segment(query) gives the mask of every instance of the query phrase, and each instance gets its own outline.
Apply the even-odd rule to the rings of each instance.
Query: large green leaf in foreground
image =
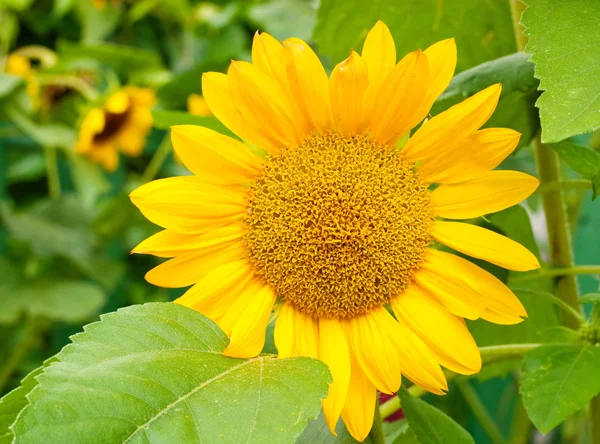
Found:
[[[487,61],[512,53],[516,50],[508,0],[466,0],[451,2],[428,0],[343,0],[321,0],[314,37],[318,44],[319,53],[331,56],[335,64],[348,57],[350,49],[360,50],[368,31],[380,19],[388,25],[395,40],[398,58],[419,48],[423,49],[440,40],[455,37],[458,48],[458,72]]]
[[[533,350],[526,355],[523,368],[523,377],[520,389],[524,405],[533,424],[543,433],[547,433],[571,415],[585,406],[591,398],[600,392],[600,347],[594,347],[582,344],[566,345],[562,344],[544,346]]]
[[[540,81],[540,89],[545,91],[536,104],[540,109],[542,128],[542,139],[543,143],[556,142],[574,135],[591,131],[600,127],[600,42],[600,2],[587,0],[570,0],[566,1],[546,0],[525,0],[528,7],[523,14],[522,21],[529,39],[525,51],[532,55],[531,60],[536,63],[535,72]]]
[[[300,435],[308,420],[316,417],[320,410],[320,401],[327,393],[330,376],[325,364],[309,358],[277,359],[271,356],[261,356],[250,359],[225,358],[221,353],[228,343],[227,337],[214,323],[193,310],[172,303],[152,303],[147,305],[129,307],[104,316],[100,322],[91,324],[57,355],[59,361],[49,365],[38,379],[39,383],[28,396],[29,404],[21,413],[12,428],[17,443],[167,442],[278,443],[292,442]]]

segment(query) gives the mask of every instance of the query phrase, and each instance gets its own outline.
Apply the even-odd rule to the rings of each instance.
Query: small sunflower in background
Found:
[[[148,134],[152,128],[153,122],[151,109],[157,100],[152,89],[127,86],[110,96],[101,107],[92,108],[84,117],[80,127],[76,148],[77,152],[90,157],[95,162],[101,165],[108,171],[114,171],[119,164],[119,152],[129,157],[135,157],[141,155]]]
[[[434,101],[447,88],[456,67],[456,48],[453,38],[405,55],[397,64],[394,42],[387,27],[379,21],[368,34],[361,55],[353,51],[328,77],[316,54],[304,41],[292,38],[280,43],[268,34],[255,34],[251,63],[232,61],[227,74],[207,73],[203,76],[203,94],[213,114],[243,140],[266,151],[263,157],[243,143],[201,126],[173,126],[172,141],[176,152],[194,176],[160,179],[141,186],[130,195],[133,202],[147,218],[165,229],[138,245],[133,252],[172,258],[147,273],[147,281],[163,287],[191,287],[177,302],[212,318],[231,339],[225,355],[246,358],[260,354],[274,306],[277,317],[273,334],[280,358],[307,356],[323,360],[334,377],[322,409],[332,433],[340,416],[355,439],[364,440],[372,427],[377,391],[394,394],[399,388],[402,375],[434,394],[443,394],[448,388],[441,366],[462,374],[474,374],[482,368],[479,351],[463,320],[483,319],[498,324],[517,324],[527,313],[516,295],[496,277],[463,258],[434,248],[436,242],[510,270],[525,271],[540,267],[536,257],[520,244],[495,232],[457,220],[475,218],[513,206],[531,195],[538,186],[538,179],[517,171],[493,171],[516,147],[521,134],[505,128],[480,129],[494,112],[502,87],[495,84],[424,122],[407,141],[407,135],[425,119]]]
[[[187,104],[187,108],[189,113],[193,115],[200,116],[211,116],[212,114],[211,110],[203,96],[197,94],[193,94],[188,97]]]
[[[36,76],[36,71],[33,66],[30,58],[18,53],[11,53],[5,60],[4,70],[7,74],[11,74],[23,78],[27,85],[27,93],[31,101],[32,106],[35,111],[40,107],[40,85]]]

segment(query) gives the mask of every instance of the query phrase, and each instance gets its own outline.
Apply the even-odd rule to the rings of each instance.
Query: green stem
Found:
[[[600,395],[597,395],[590,401],[589,410],[590,438],[591,444],[600,444]]]
[[[385,444],[385,439],[382,424],[382,418],[380,412],[379,404],[378,402],[375,408],[374,419],[373,425],[369,435],[373,444]]]
[[[61,187],[59,174],[57,160],[56,149],[53,147],[44,147],[45,156],[49,194],[51,198],[56,199],[60,198],[61,192]]]
[[[475,417],[484,430],[488,435],[494,444],[501,444],[505,442],[505,440],[497,425],[483,404],[479,396],[468,381],[462,381],[457,383],[458,388],[467,404]]]
[[[582,179],[576,179],[572,180],[565,180],[554,182],[548,182],[540,186],[539,190],[542,194],[550,191],[554,191],[562,189],[574,189],[587,190],[592,188],[592,183],[590,180]]]
[[[36,334],[37,330],[35,325],[36,321],[34,318],[29,318],[26,323],[21,338],[13,347],[11,353],[0,371],[0,393],[2,393],[4,388],[10,377],[11,377],[18,365],[26,355],[30,348],[36,341]]]
[[[579,265],[577,266],[559,268],[546,268],[513,277],[511,277],[511,282],[515,283],[530,280],[538,279],[542,277],[554,277],[558,276],[600,274],[600,265]]]
[[[154,179],[160,170],[162,166],[168,157],[172,150],[170,139],[170,134],[166,134],[141,177],[141,181],[145,183],[149,182]]]
[[[541,345],[540,344],[531,343],[527,344],[511,344],[495,346],[479,347],[483,365],[501,361],[515,359],[523,357],[525,353]],[[397,395],[380,405],[380,414],[382,419],[386,419],[400,409],[401,405],[399,397]],[[428,392],[416,384],[407,389],[414,397],[421,397]],[[446,376],[447,381],[450,382],[455,379],[458,375],[454,373],[447,373]]]

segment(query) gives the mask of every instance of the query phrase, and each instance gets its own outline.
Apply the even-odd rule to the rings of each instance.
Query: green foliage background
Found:
[[[451,388],[447,397],[426,396],[413,386],[382,406],[382,414],[402,402],[405,419],[384,422],[382,430],[374,430],[366,442],[387,443],[531,442],[548,433],[546,442],[600,443],[600,413],[600,326],[598,282],[600,250],[600,207],[595,201],[600,185],[600,2],[589,0],[529,0],[521,21],[530,40],[523,54],[523,30],[516,25],[525,6],[516,0],[369,0],[305,0],[226,1],[164,0],[108,1],[100,10],[92,0],[0,0],[0,359],[0,414],[0,443],[21,442],[241,442],[355,443],[340,421],[337,439],[329,434],[319,410],[330,376],[323,363],[303,358],[282,362],[267,355],[248,361],[219,357],[228,339],[211,321],[188,309],[166,303],[182,293],[146,284],[143,274],[159,262],[156,258],[128,254],[135,245],[158,230],[131,205],[127,193],[151,179],[189,173],[172,155],[167,129],[174,124],[199,124],[228,134],[227,129],[212,117],[190,115],[185,108],[189,95],[201,93],[201,73],[225,70],[231,59],[249,60],[253,33],[259,28],[279,38],[300,37],[314,46],[328,70],[347,56],[351,47],[359,51],[368,30],[380,19],[390,27],[400,55],[452,36],[458,45],[458,73],[432,109],[433,116],[493,83],[504,84],[499,107],[487,126],[513,128],[522,133],[519,149],[500,166],[543,176],[541,189],[523,204],[472,222],[500,232],[530,248],[544,264],[542,271],[523,274],[480,263],[513,288],[528,309],[529,320],[516,326],[497,326],[481,321],[469,323],[486,363],[481,373],[470,378],[450,376]],[[78,129],[85,111],[120,85],[153,87],[159,100],[153,111],[154,126],[141,157],[122,158],[118,169],[110,174],[73,151]],[[41,105],[36,107],[27,92],[27,79],[1,72],[6,55],[31,47],[42,61],[36,69]],[[568,238],[553,246],[545,226],[544,208],[552,226],[558,225],[553,209],[567,216],[559,228],[572,238],[574,262],[569,258]],[[253,386],[261,385],[263,400],[257,407]],[[581,299],[568,301],[569,285]],[[264,353],[276,352],[271,338]],[[548,180],[548,165],[559,165]]]

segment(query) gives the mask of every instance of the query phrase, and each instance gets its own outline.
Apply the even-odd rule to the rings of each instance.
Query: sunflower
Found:
[[[196,94],[192,94],[188,97],[187,104],[187,108],[189,113],[193,115],[200,116],[211,116],[212,113],[205,100],[201,95]]]
[[[94,161],[102,165],[106,170],[113,171],[117,168],[119,160],[119,151],[130,157],[141,155],[147,135],[151,129],[153,122],[151,109],[155,102],[155,94],[151,89],[128,86],[110,96],[101,107],[92,108],[86,115],[82,122],[76,147],[77,152],[87,155]]]
[[[22,78],[27,82],[27,93],[30,97],[33,109],[38,109],[40,105],[40,85],[36,76],[36,71],[32,66],[31,60],[27,57],[18,53],[11,53],[6,59],[4,69],[5,72]]]
[[[280,43],[265,32],[254,36],[251,63],[233,61],[226,74],[206,73],[203,77],[203,93],[212,113],[247,144],[199,126],[173,126],[172,139],[175,150],[194,176],[163,179],[143,185],[130,195],[133,202],[147,218],[165,229],[138,245],[133,252],[172,258],[147,273],[147,281],[163,287],[191,287],[177,302],[211,317],[231,337],[225,355],[246,358],[261,353],[274,304],[276,316],[274,338],[280,358],[309,355],[328,364],[333,379],[322,409],[332,433],[340,416],[353,436],[362,442],[372,427],[377,392],[396,393],[403,376],[434,394],[443,394],[448,388],[441,366],[462,374],[475,374],[481,367],[480,353],[463,320],[483,319],[498,324],[516,324],[527,314],[517,297],[497,278],[462,257],[434,248],[436,242],[462,253],[512,270],[523,271],[539,268],[538,259],[523,246],[493,231],[455,220],[476,218],[515,205],[533,193],[539,182],[533,177],[516,171],[491,171],[516,148],[520,135],[513,130],[500,128],[479,129],[494,112],[502,87],[495,84],[425,122],[409,139],[407,134],[425,120],[434,101],[449,84],[457,63],[454,39],[441,41],[424,50],[410,53],[397,63],[394,43],[388,28],[379,21],[367,36],[361,56],[354,51],[328,75],[308,44],[294,37]]]

